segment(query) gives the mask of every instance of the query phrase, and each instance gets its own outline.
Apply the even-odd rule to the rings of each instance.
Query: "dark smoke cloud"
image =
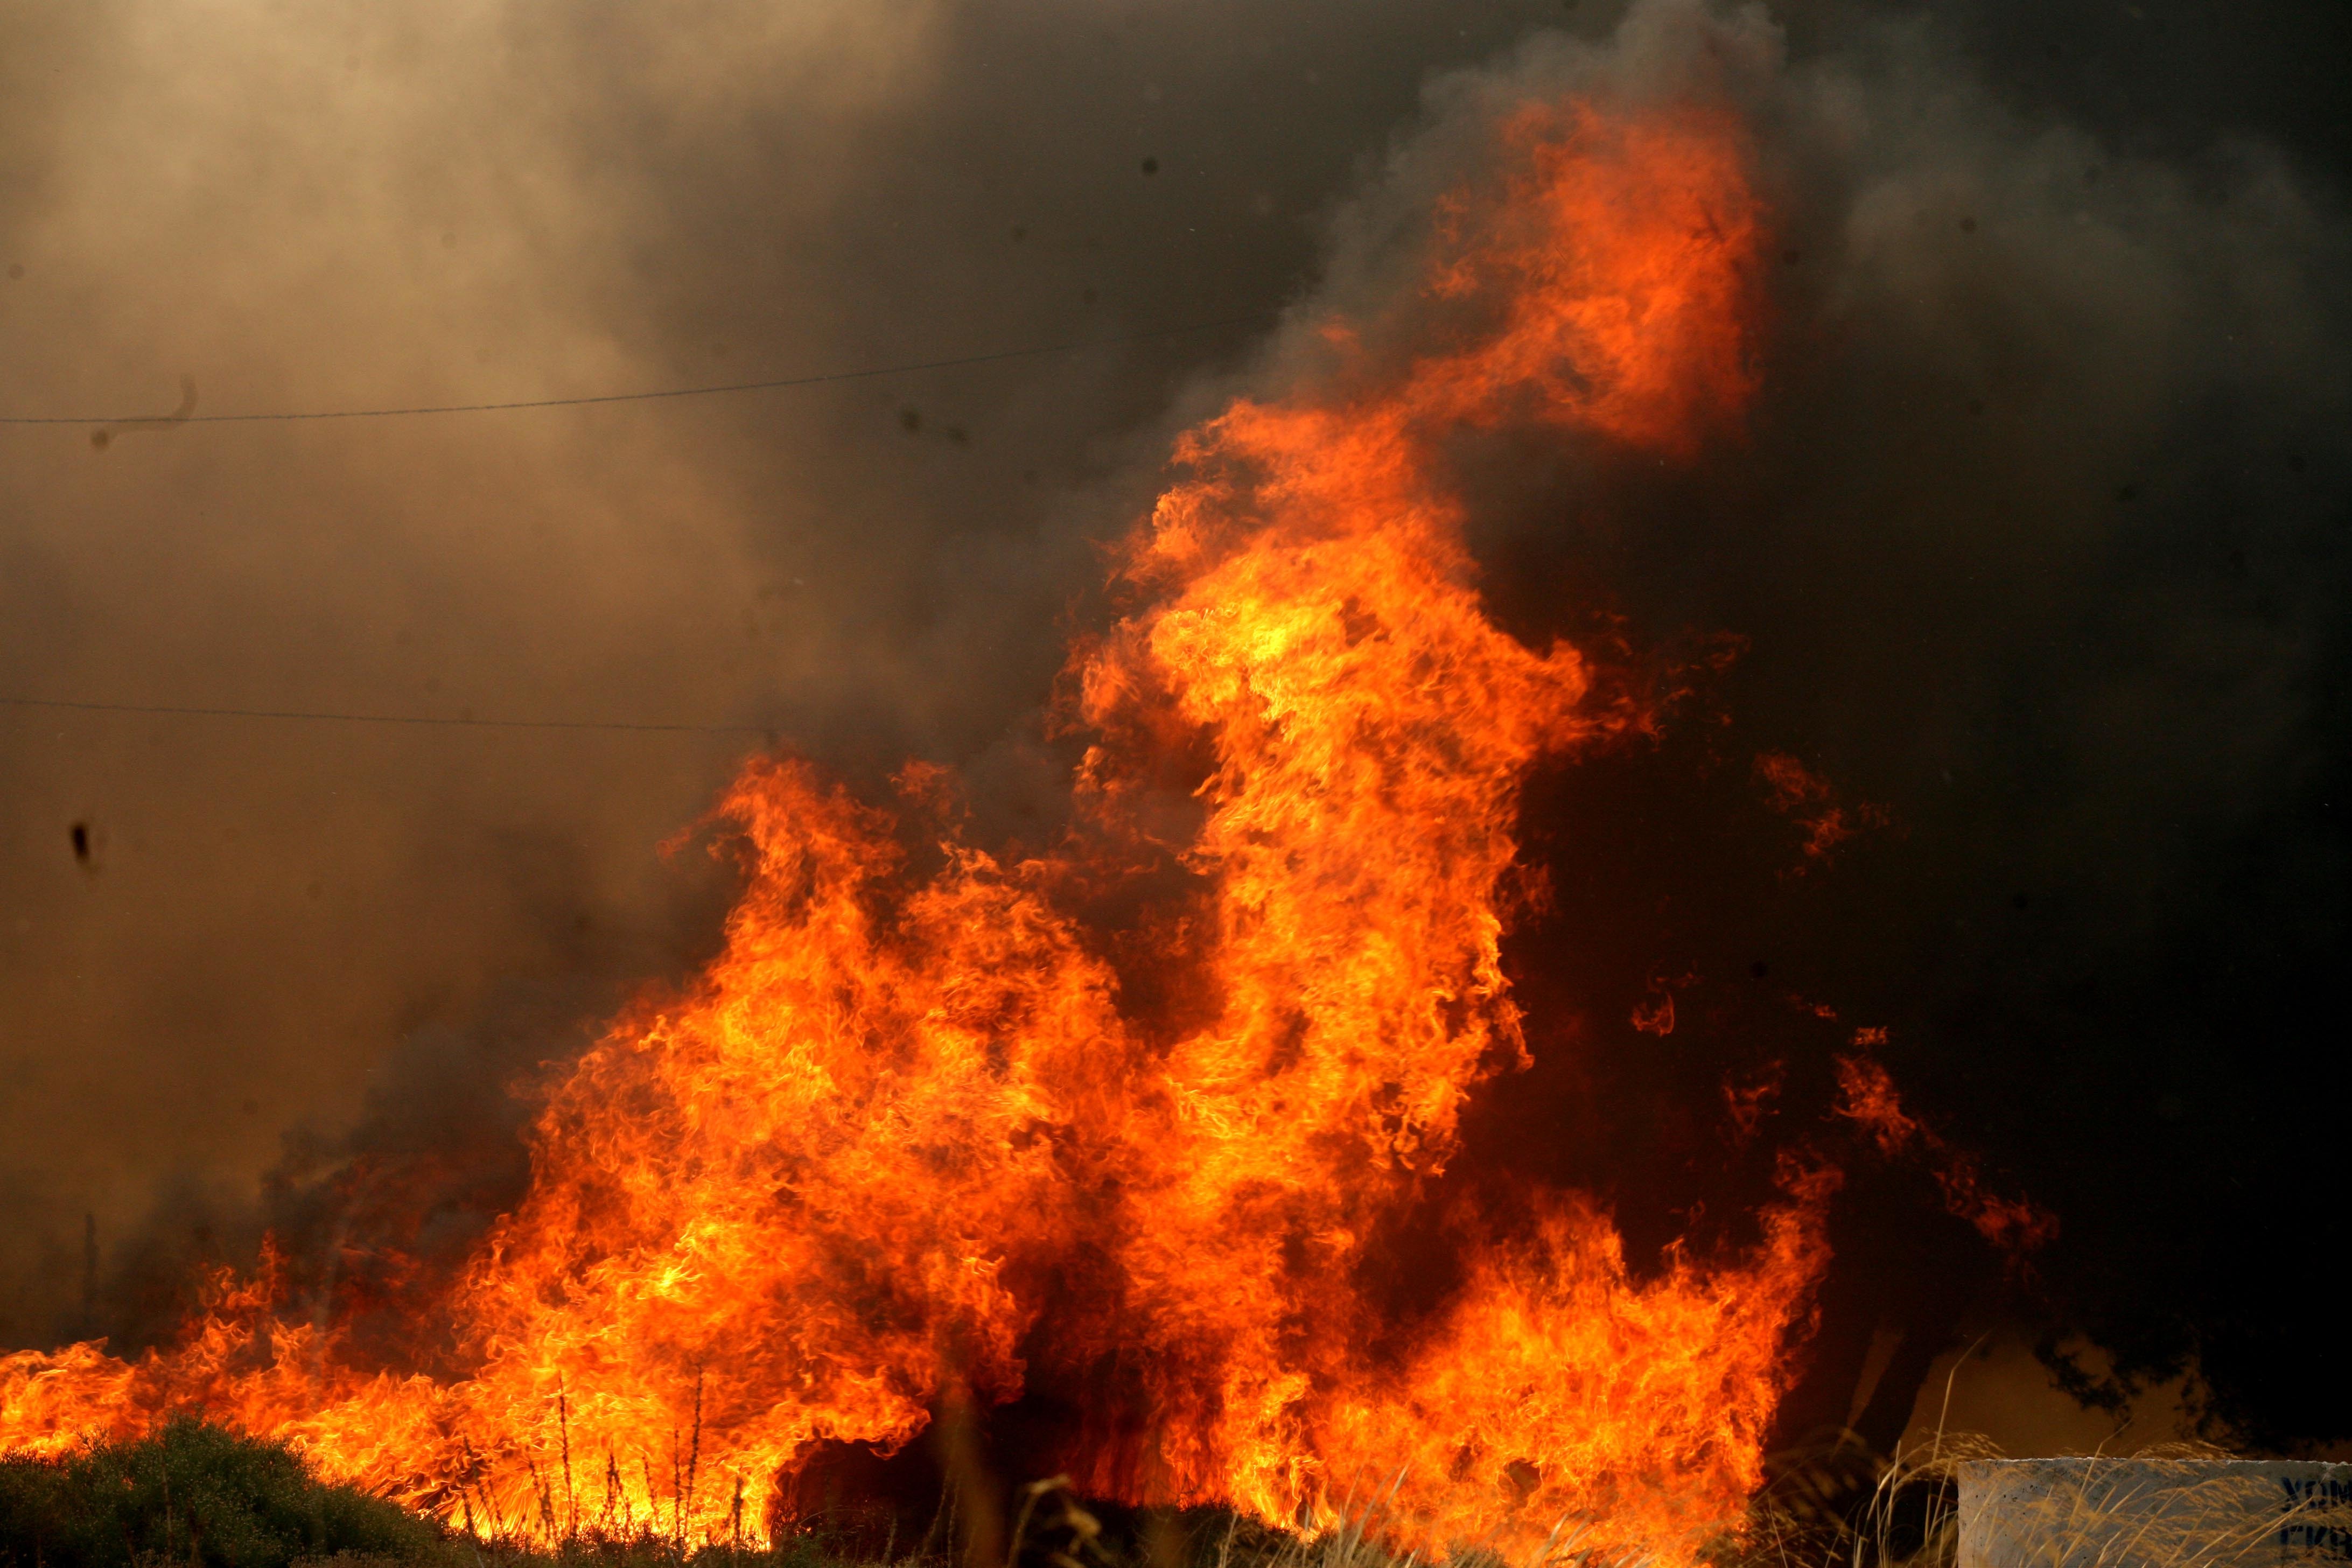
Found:
[[[764,725],[857,779],[918,753],[962,764],[990,831],[1050,832],[1063,765],[1033,722],[1111,536],[1148,501],[1170,431],[1233,389],[1279,387],[1313,315],[1376,312],[1411,275],[1428,200],[1477,168],[1495,107],[1532,90],[1723,95],[1752,118],[1775,225],[1763,393],[1745,437],[1685,467],[1507,439],[1464,453],[1492,599],[1531,638],[1612,626],[1638,663],[1745,638],[1656,747],[1593,759],[1538,790],[1535,846],[1561,889],[1559,912],[1518,944],[1541,1065],[1494,1128],[1515,1154],[1616,1196],[1637,1243],[1675,1232],[1709,1194],[1705,1120],[1721,1080],[1780,1058],[1817,1075],[1848,1022],[1887,1026],[1895,1071],[1944,1128],[2067,1217],[2032,1297],[1894,1175],[1853,1206],[1815,1372],[1791,1408],[1841,1418],[1874,1330],[1902,1331],[1885,1419],[1973,1312],[2089,1329],[2150,1376],[2203,1354],[2221,1415],[2266,1438],[2335,1435],[2271,1386],[2291,1315],[2242,1220],[2326,1172],[2271,1136],[2306,1095],[2327,963],[2341,953],[2345,501],[2342,153],[2309,73],[2336,22],[2275,5],[2219,47],[2184,7],[1722,10],[1517,5],[702,5],[639,12],[419,0],[297,18],[121,2],[0,7],[0,344],[5,412],[170,413],[191,378],[203,412],[471,401],[730,381],[1090,341],[1070,353],[740,397],[416,420],[0,432],[0,694],[338,711]],[[84,1215],[97,1215],[117,1332],[153,1331],[160,1280],[270,1217],[299,1238],[343,1224],[334,1171],[412,1158],[440,1173],[421,1230],[455,1250],[517,1179],[507,1081],[574,1047],[633,983],[685,973],[712,940],[724,888],[698,859],[654,848],[700,812],[750,738],[305,724],[0,710],[0,1333],[23,1343],[84,1331]],[[1810,867],[1750,769],[1782,752],[1895,822]],[[1685,975],[1674,1037],[1633,1033],[1631,1008]],[[1798,994],[1838,1006],[1839,1031],[1790,1022]]]
[[[1776,224],[1763,390],[1746,435],[1689,467],[1555,442],[1467,451],[1494,601],[1528,636],[1606,632],[1657,657],[1731,632],[1747,645],[1653,752],[1600,759],[1547,784],[1534,820],[1561,907],[1518,944],[1544,1066],[1492,1114],[1486,1146],[1615,1193],[1635,1237],[1679,1236],[1723,1197],[1719,1085],[1789,1075],[1792,1110],[1857,1024],[1891,1032],[1890,1059],[1918,1101],[2067,1220],[2067,1238],[2021,1281],[1910,1177],[1874,1173],[1847,1204],[1821,1340],[1783,1433],[1857,1421],[1881,1448],[1902,1433],[1929,1364],[1956,1338],[2026,1316],[2058,1381],[2120,1418],[2139,1389],[2199,1367],[2207,1431],[2268,1446],[2344,1436],[2342,1387],[2297,1352],[2329,1331],[2294,1270],[2304,1193],[2341,1179],[2335,1140],[2302,1130],[2298,1106],[2352,1088],[2327,1040],[2346,932],[2342,608],[2347,584],[2347,229],[2332,173],[2272,142],[2225,134],[2187,153],[2007,98],[1927,23],[1890,20],[1798,53],[1762,11],[1640,6],[1605,50],[1546,35],[1501,66],[1433,84],[1432,125],[1338,229],[1334,293],[1383,300],[1412,272],[1391,237],[1477,163],[1485,130],[1508,103],[1563,91],[1736,101],[1754,126]],[[1757,764],[1793,754],[1859,839],[1810,858]],[[1686,1025],[1673,1039],[1646,1038],[1634,1017],[1671,993]],[[1898,1343],[1873,1396],[1853,1398],[1873,1338]]]

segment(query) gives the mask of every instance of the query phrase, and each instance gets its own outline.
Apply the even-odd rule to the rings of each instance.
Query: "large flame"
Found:
[[[1752,387],[1748,327],[1761,229],[1740,125],[1709,110],[1611,110],[1582,102],[1526,109],[1500,127],[1496,174],[1444,203],[1424,289],[1387,320],[1324,326],[1320,366],[1280,401],[1238,401],[1180,442],[1180,474],[1120,562],[1130,613],[1072,658],[1073,717],[1097,738],[1079,772],[1088,828],[1057,852],[1011,860],[855,802],[799,763],[753,762],[722,804],[747,845],[748,882],[719,957],[691,988],[625,1017],[553,1091],[532,1131],[530,1189],[441,1301],[462,1376],[363,1370],[341,1327],[281,1312],[271,1271],[224,1288],[181,1350],[125,1363],[92,1344],[0,1361],[0,1443],[47,1449],[190,1409],[292,1440],[323,1468],[439,1512],[554,1528],[576,1514],[677,1518],[688,1534],[773,1528],[756,1499],[830,1439],[895,1450],[952,1403],[1004,1403],[1044,1378],[1096,1393],[1057,1457],[1093,1492],[1140,1502],[1223,1501],[1280,1524],[1330,1524],[1349,1494],[1381,1496],[1399,1543],[1528,1548],[1572,1518],[1580,1551],[1628,1548],[1681,1563],[1737,1520],[1755,1485],[1791,1328],[1823,1258],[1816,1216],[1828,1177],[1795,1168],[1752,1256],[1635,1276],[1604,1213],[1573,1194],[1517,1194],[1512,1220],[1427,1211],[1475,1087],[1526,1059],[1501,957],[1519,787],[1532,764],[1602,730],[1575,648],[1530,649],[1494,626],[1473,587],[1446,445],[1468,426],[1548,426],[1676,457],[1735,417]],[[1447,1254],[1419,1305],[1381,1280],[1406,1226]],[[948,787],[919,769],[907,781],[919,801]]]

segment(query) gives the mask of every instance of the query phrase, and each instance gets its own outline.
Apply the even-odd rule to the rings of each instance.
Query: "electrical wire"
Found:
[[[576,396],[465,404],[349,409],[121,416],[0,415],[0,426],[88,425],[155,427],[201,424],[323,421],[540,409],[652,401],[799,387],[999,363],[1176,337],[1230,326],[1262,322],[1276,313],[1271,309],[1166,329],[952,358],[757,381]]]
[[[113,713],[329,721],[393,725],[532,730],[772,735],[773,726],[699,724],[614,721],[519,720],[440,716],[107,702],[0,695],[0,707]]]
[[[181,424],[309,421],[533,409],[656,400],[795,387],[994,363],[1171,337],[1265,321],[1273,311],[1260,311],[1157,331],[948,359],[762,381],[561,398],[385,408],[118,417],[49,416],[0,416],[0,425],[177,426]],[[0,695],[0,706],[68,711],[492,729],[772,735],[772,727],[604,721],[522,720],[111,702]]]

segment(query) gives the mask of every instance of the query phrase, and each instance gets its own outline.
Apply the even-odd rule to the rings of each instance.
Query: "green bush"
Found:
[[[55,1459],[0,1457],[0,1568],[286,1568],[296,1560],[341,1554],[415,1562],[446,1555],[441,1535],[432,1525],[397,1506],[352,1488],[323,1483],[284,1444],[245,1437],[183,1418],[139,1441],[101,1445]]]

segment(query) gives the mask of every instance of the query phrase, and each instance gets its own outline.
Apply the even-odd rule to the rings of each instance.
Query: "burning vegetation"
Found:
[[[1726,111],[1591,100],[1528,106],[1500,123],[1490,175],[1443,202],[1422,283],[1388,322],[1331,320],[1286,395],[1234,402],[1178,444],[1174,480],[1116,557],[1121,615],[1068,662],[1066,720],[1092,739],[1076,778],[1081,828],[1050,850],[997,854],[961,835],[950,778],[910,767],[895,810],[859,802],[797,761],[752,761],[720,805],[747,879],[720,956],[694,982],[636,1005],[551,1089],[530,1134],[531,1187],[454,1279],[399,1288],[415,1355],[394,1359],[355,1333],[352,1293],[305,1300],[273,1253],[250,1278],[225,1277],[178,1348],[124,1362],[93,1342],[0,1360],[0,1445],[40,1454],[142,1436],[189,1413],[288,1443],[322,1472],[450,1520],[545,1531],[671,1519],[681,1541],[775,1539],[808,1507],[805,1480],[846,1452],[883,1457],[1025,1401],[1033,1460],[1091,1497],[1136,1505],[1222,1504],[1274,1527],[1326,1530],[1371,1495],[1396,1550],[1636,1553],[1685,1564],[1737,1525],[1763,1479],[1762,1443],[1826,1253],[1820,1220],[1836,1173],[1799,1150],[1744,1248],[1636,1272],[1599,1200],[1528,1186],[1496,1211],[1437,1194],[1470,1095],[1527,1060],[1500,942],[1518,903],[1517,803],[1528,771],[1642,721],[1603,700],[1576,647],[1529,647],[1496,626],[1476,593],[1449,454],[1466,432],[1549,429],[1679,461],[1734,428],[1758,379],[1752,335],[1766,225],[1743,125]],[[1430,1255],[1424,1280],[1399,1283],[1403,1254]]]

